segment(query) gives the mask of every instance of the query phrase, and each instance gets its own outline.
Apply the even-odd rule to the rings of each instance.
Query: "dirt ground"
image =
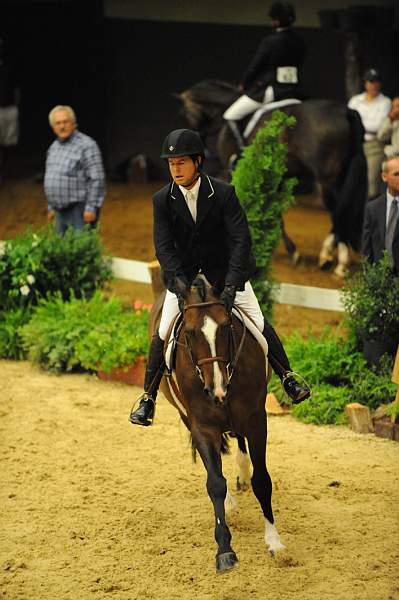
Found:
[[[0,362],[0,598],[7,600],[81,600],[114,598],[118,600],[184,600],[195,597],[199,600],[314,600],[399,600],[399,547],[399,503],[398,444],[369,435],[357,435],[346,428],[305,426],[289,416],[269,418],[268,466],[274,483],[273,500],[277,527],[287,549],[274,559],[267,555],[263,539],[263,517],[252,492],[235,493],[239,508],[227,517],[241,567],[221,576],[215,576],[212,506],[205,489],[205,473],[201,463],[192,464],[188,436],[175,411],[161,396],[155,425],[151,429],[134,427],[126,420],[138,389],[86,375],[49,376],[25,362]],[[115,255],[147,261],[152,259],[150,191],[158,186],[111,186],[102,216],[102,232],[106,245]],[[295,269],[279,248],[275,262],[276,275],[279,280],[335,288],[340,284],[331,274],[318,272],[316,259],[319,243],[328,230],[328,218],[313,199],[307,199],[288,213],[287,225],[305,256],[304,264]],[[0,191],[0,240],[13,236],[30,224],[37,226],[46,222],[45,204],[39,184],[9,184]],[[277,308],[277,329],[285,334],[293,329],[319,331],[326,322],[336,326],[342,315],[281,306]],[[113,289],[128,302],[136,298],[151,300],[150,286],[116,283]],[[224,471],[233,492],[236,470],[233,453],[225,458]]]
[[[213,511],[205,489],[205,473],[201,463],[192,464],[188,436],[175,411],[161,396],[155,425],[151,428],[134,427],[126,420],[133,399],[139,390],[122,384],[103,382],[89,375],[50,376],[24,362],[0,361],[0,448],[2,459],[0,475],[0,596],[6,600],[81,600],[114,598],[118,600],[185,600],[193,597],[202,600],[314,600],[398,600],[399,534],[398,509],[399,503],[398,444],[370,435],[358,435],[346,428],[305,426],[289,416],[269,418],[268,466],[274,483],[273,501],[277,527],[287,549],[274,559],[267,554],[263,539],[263,515],[251,491],[235,494],[239,508],[228,516],[234,547],[240,560],[239,568],[216,577],[214,564]],[[233,492],[236,473],[234,452],[224,460],[224,471]]]

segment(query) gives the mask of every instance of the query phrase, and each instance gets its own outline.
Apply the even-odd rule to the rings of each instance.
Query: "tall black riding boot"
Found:
[[[158,390],[165,369],[164,354],[164,342],[159,336],[157,331],[153,337],[151,342],[144,381],[144,393],[137,399],[140,403],[138,409],[134,411],[132,410],[128,419],[133,424],[148,426],[152,424],[155,411],[155,403]]]
[[[272,326],[265,320],[263,334],[268,344],[269,349],[268,356],[271,366],[281,380],[285,391],[294,404],[298,404],[310,396],[311,392],[310,388],[303,382],[299,382],[291,369],[290,363],[283,346],[277,334]]]

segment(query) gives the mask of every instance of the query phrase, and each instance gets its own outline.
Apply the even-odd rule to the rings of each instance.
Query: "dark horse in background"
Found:
[[[207,472],[207,490],[213,504],[215,519],[215,539],[217,543],[216,566],[217,572],[227,571],[237,565],[238,559],[231,545],[231,536],[225,517],[225,505],[229,500],[226,481],[223,475],[221,454],[227,450],[227,433],[234,434],[238,442],[237,462],[239,466],[238,488],[245,489],[249,483],[250,468],[245,439],[247,440],[253,469],[251,481],[253,490],[261,506],[265,519],[265,544],[272,555],[284,548],[274,523],[271,500],[272,482],[266,467],[266,451],[267,425],[265,405],[269,371],[267,359],[267,348],[261,335],[259,341],[250,333],[251,323],[246,327],[237,316],[228,317],[223,304],[210,286],[201,278],[197,278],[190,289],[181,285],[179,291],[185,298],[184,316],[181,324],[173,333],[172,338],[175,342],[175,351],[172,371],[161,383],[163,393],[179,412],[181,417],[191,434],[193,450],[199,453]],[[160,295],[153,306],[150,321],[150,333],[158,327],[164,295]]]
[[[288,154],[287,159],[288,177],[295,176],[301,181],[310,179],[318,189],[324,205],[330,215],[332,224],[331,232],[323,243],[319,257],[319,265],[323,270],[332,267],[335,249],[338,248],[338,264],[334,272],[339,276],[345,276],[349,263],[349,246],[358,251],[360,243],[364,209],[367,196],[367,166],[362,147],[364,130],[358,113],[347,108],[345,104],[329,100],[308,100],[281,109],[285,114],[295,116],[296,124],[293,128],[286,128],[281,137],[287,145]],[[224,111],[239,96],[236,88],[227,82],[205,79],[178,95],[183,104],[183,112],[190,126],[200,132],[211,155],[219,157],[222,173],[226,176],[229,156],[237,152],[236,143],[222,116]],[[270,116],[270,111],[257,124],[246,142],[250,143],[258,130]],[[295,245],[285,236],[286,248],[291,255],[296,251]]]

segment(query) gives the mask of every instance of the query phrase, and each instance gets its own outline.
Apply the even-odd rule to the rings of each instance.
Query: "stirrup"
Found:
[[[293,371],[285,371],[283,375],[281,380],[283,388],[288,397],[290,397],[294,404],[297,404],[308,398],[310,398],[312,394],[311,388],[304,378],[299,374]],[[299,397],[294,400],[290,395],[286,389],[284,385],[286,381],[292,379],[295,384],[303,389],[303,394]]]
[[[136,401],[131,410],[128,420],[133,424],[145,426],[151,426],[154,422],[156,402],[154,398],[147,392],[144,392]],[[135,411],[134,409],[139,401],[139,406]]]

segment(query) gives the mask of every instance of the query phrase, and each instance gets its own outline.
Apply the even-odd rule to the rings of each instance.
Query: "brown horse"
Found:
[[[240,472],[237,482],[239,489],[246,487],[249,477],[249,460],[246,451],[245,438],[248,443],[253,472],[251,481],[253,490],[261,506],[265,519],[265,543],[271,555],[284,548],[274,523],[271,500],[272,482],[266,467],[266,450],[267,428],[265,405],[268,375],[267,360],[264,349],[237,316],[228,316],[222,303],[212,288],[206,285],[203,279],[197,278],[190,289],[181,286],[180,292],[185,298],[184,316],[181,323],[173,334],[175,349],[172,369],[162,383],[162,390],[169,401],[177,408],[183,421],[191,433],[194,456],[198,450],[207,472],[207,490],[213,504],[215,517],[215,538],[217,543],[216,570],[220,572],[233,568],[239,561],[231,545],[231,535],[225,519],[225,501],[228,497],[226,480],[223,476],[221,454],[227,450],[227,433],[233,434],[238,439],[239,450],[237,456]],[[159,322],[163,299],[161,295],[154,305],[151,320],[151,327],[153,332]]]

